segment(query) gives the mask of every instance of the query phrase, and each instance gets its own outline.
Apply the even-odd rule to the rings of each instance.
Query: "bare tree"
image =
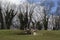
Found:
[[[10,27],[12,20],[17,13],[17,11],[14,16],[14,10],[10,9],[10,10],[9,12],[7,8],[6,13],[5,19],[6,23],[7,29],[10,29]]]
[[[1,3],[0,5],[0,28],[3,29],[3,21],[2,12]]]

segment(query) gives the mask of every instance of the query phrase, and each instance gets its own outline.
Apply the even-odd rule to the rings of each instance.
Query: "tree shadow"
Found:
[[[20,32],[16,33],[16,32],[12,34],[14,35],[31,35],[31,33]]]

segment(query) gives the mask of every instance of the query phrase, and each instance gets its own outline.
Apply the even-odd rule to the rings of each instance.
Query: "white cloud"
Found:
[[[21,4],[27,0],[0,0],[1,1],[3,2],[1,3],[7,3],[5,2],[9,3],[18,5]]]

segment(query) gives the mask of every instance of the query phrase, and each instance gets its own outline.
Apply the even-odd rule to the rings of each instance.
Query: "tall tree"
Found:
[[[3,26],[3,22],[2,11],[1,4],[0,6],[0,25],[1,27],[0,28],[3,29],[4,27]]]
[[[7,8],[6,13],[5,19],[6,23],[7,29],[10,29],[10,27],[12,20],[17,13],[17,11],[14,16],[14,10],[10,9],[10,10],[9,12]]]
[[[23,29],[26,28],[30,29],[31,27],[30,26],[30,22],[32,22],[32,16],[34,8],[35,7],[31,4],[27,5],[28,4],[25,5],[26,11],[27,12],[22,13],[23,9],[22,12],[20,9],[20,13],[19,17],[21,25],[22,30]],[[21,9],[22,9],[22,8],[21,7]]]

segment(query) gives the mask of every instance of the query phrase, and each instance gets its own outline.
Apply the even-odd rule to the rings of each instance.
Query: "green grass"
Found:
[[[37,35],[33,36],[35,35],[25,35],[21,32],[24,32],[20,30],[0,30],[0,40],[60,40],[60,31],[45,31],[47,30],[41,31],[37,31]]]

